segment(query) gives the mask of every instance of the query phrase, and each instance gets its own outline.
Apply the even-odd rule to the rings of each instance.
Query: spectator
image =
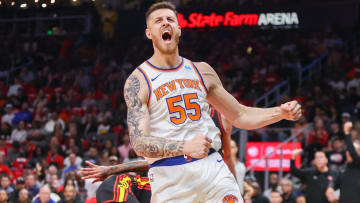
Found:
[[[23,189],[25,188],[24,181],[23,177],[19,177],[16,179],[15,188],[14,192],[11,193],[10,198],[9,197],[10,202],[16,202],[17,199],[19,199],[19,192]]]
[[[296,203],[306,203],[306,197],[304,195],[300,195],[296,197]]]
[[[12,125],[12,121],[15,115],[13,111],[13,108],[12,104],[6,104],[5,108],[5,112],[7,112],[2,116],[1,121],[1,122],[6,123],[10,125]]]
[[[295,195],[293,191],[293,187],[292,183],[289,179],[285,178],[283,180],[282,178],[280,185],[281,185],[282,195],[282,203],[296,203],[296,199]]]
[[[19,75],[19,76],[24,83],[28,83],[34,80],[35,78],[34,73],[26,67],[24,67],[21,71]]]
[[[10,86],[7,94],[8,97],[13,96],[17,96],[18,94],[18,90],[19,88],[23,88],[21,84],[21,82],[19,78],[17,76],[14,81],[14,84]]]
[[[9,140],[11,136],[12,129],[10,124],[6,123],[1,123],[0,136],[3,136],[4,140]]]
[[[240,188],[241,193],[244,194],[244,188],[243,183],[244,185],[244,180],[246,172],[246,169],[244,164],[238,160],[237,156],[238,150],[238,148],[236,142],[233,140],[232,139],[230,144],[231,148],[231,158],[233,162],[234,164],[235,162],[236,179],[238,184]]]
[[[129,135],[127,130],[126,129],[125,135],[123,137],[123,144],[118,147],[118,150],[121,156],[126,159],[127,158],[129,158],[129,152],[132,148],[130,141]]]
[[[5,190],[0,190],[0,203],[7,203],[8,201],[8,195]]]
[[[70,165],[64,169],[64,174],[66,175],[68,173],[72,171],[76,171],[76,170],[80,169],[78,165],[76,165],[76,159],[77,157],[75,153],[72,153],[69,155],[69,159]]]
[[[60,180],[58,175],[57,174],[53,174],[51,175],[50,176],[50,180],[48,181],[49,185],[50,188],[52,192],[56,193],[60,192],[63,188],[61,190],[61,180]]]
[[[28,104],[29,103],[25,102],[23,103],[22,103],[21,107],[21,111],[20,111],[17,113],[15,115],[12,121],[12,123],[15,125],[17,125],[21,122],[19,121],[24,121],[26,123],[31,123],[32,119],[32,114],[29,110]]]
[[[16,203],[29,203],[31,202],[31,198],[30,197],[29,192],[28,190],[24,188],[25,189],[22,189],[20,190],[18,200],[17,199]]]
[[[11,181],[10,177],[8,176],[10,175],[4,174],[1,177],[1,187],[0,189],[6,191],[6,192],[9,196],[14,190],[10,185]]]
[[[95,146],[91,146],[87,152],[85,153],[84,158],[83,160],[87,160],[95,164],[98,163],[98,151],[96,147]]]
[[[51,146],[50,145],[50,150],[46,159],[48,164],[54,164],[58,167],[56,168],[62,169],[64,165],[64,159],[59,152],[59,148],[57,142],[53,142]],[[56,140],[57,139],[54,137],[52,137],[56,139],[52,139],[52,140]]]
[[[78,198],[77,193],[74,186],[72,185],[66,185],[64,191],[64,197],[62,201],[59,202],[62,203],[81,203],[81,201],[79,197]]]
[[[290,172],[293,175],[299,178],[303,183],[307,185],[305,193],[307,203],[328,203],[327,199],[325,195],[326,190],[329,184],[329,180],[334,180],[337,176],[337,172],[329,169],[327,165],[328,161],[324,152],[320,151],[316,152],[314,161],[315,169],[311,168],[301,169],[297,169],[295,165],[295,157],[302,153],[302,150],[294,150],[291,161]]]
[[[279,191],[275,190],[273,191],[271,191],[270,196],[270,203],[282,203],[283,201],[282,202],[282,197]]]
[[[17,142],[21,143],[25,141],[27,137],[27,132],[25,128],[25,123],[24,121],[20,121],[17,128],[12,131],[10,140],[13,142]]]
[[[8,149],[11,147],[7,145],[6,140],[6,136],[4,135],[0,135],[0,154],[4,157],[2,158],[7,158],[8,153]]]
[[[36,184],[36,177],[35,175],[30,173],[30,174],[25,175],[25,188],[27,189],[31,196],[33,196],[33,197],[37,195],[39,191],[39,187]]]
[[[59,125],[61,130],[64,130],[65,128],[65,124],[63,120],[59,118],[58,119],[58,114],[55,110],[51,115],[51,117],[49,121],[45,124],[45,127],[44,127],[48,134],[49,133],[53,133],[55,130],[56,125]]]
[[[48,185],[46,185],[42,187],[39,192],[39,197],[38,199],[33,202],[35,203],[56,203],[55,201],[50,198],[51,194],[51,191]]]
[[[281,188],[279,184],[279,177],[277,173],[272,173],[270,174],[269,183],[269,187],[268,189],[264,191],[264,195],[268,198],[270,199],[271,192],[273,191],[277,191],[281,192]]]
[[[346,159],[347,164],[345,170],[341,172],[341,173],[336,180],[335,178],[333,183],[327,191],[327,196],[330,202],[335,202],[339,200],[340,203],[346,203],[355,201],[360,200],[360,182],[359,184],[360,176],[360,142],[356,143],[352,140],[350,133],[352,126],[352,122],[348,122],[344,124],[344,129],[346,145],[347,146]],[[340,189],[340,197],[336,196],[334,189]]]
[[[267,197],[262,194],[260,186],[256,181],[254,181],[249,184],[254,188],[255,192],[253,196],[252,197],[251,202],[254,203],[269,203],[269,201]]]
[[[333,139],[331,139],[331,148],[326,153],[326,155],[329,161],[329,167],[334,170],[338,170],[339,168],[340,167],[345,164],[346,157],[344,148],[344,144],[343,140],[339,140],[341,139],[337,137],[333,137]]]
[[[4,173],[11,177],[12,177],[12,172],[10,168],[5,164],[4,163],[3,156],[4,155],[0,154],[0,174]]]
[[[321,119],[317,119],[315,123],[315,125],[314,129],[310,132],[309,137],[307,144],[310,145],[316,145],[322,147],[326,147],[327,145],[329,136],[327,131],[325,130],[323,120]]]

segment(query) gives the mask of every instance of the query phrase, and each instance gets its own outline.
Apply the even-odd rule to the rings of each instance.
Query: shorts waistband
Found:
[[[156,167],[167,166],[181,165],[193,162],[198,160],[200,160],[196,158],[192,158],[191,161],[187,161],[185,155],[181,155],[179,156],[166,158],[158,160],[151,164],[150,163],[150,168]],[[208,154],[209,155],[215,152],[216,152],[216,150],[212,148],[211,148]]]

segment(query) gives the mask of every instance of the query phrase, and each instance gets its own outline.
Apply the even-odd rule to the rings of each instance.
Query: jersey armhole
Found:
[[[145,79],[147,83],[148,89],[149,89],[148,96],[147,106],[148,106],[150,105],[152,90],[151,84],[149,78],[146,74],[142,69],[140,66],[136,68],[141,72]]]
[[[197,74],[204,89],[205,89],[206,93],[208,93],[208,91],[207,87],[206,87],[202,76],[198,69],[192,61],[190,61],[191,64],[194,70]]]

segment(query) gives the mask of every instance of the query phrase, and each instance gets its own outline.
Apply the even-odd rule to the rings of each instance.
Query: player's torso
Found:
[[[209,114],[209,106],[206,100],[207,90],[200,74],[195,65],[188,59],[182,58],[181,64],[177,67],[170,69],[161,69],[153,65],[148,61],[141,64],[138,68],[147,79],[149,89],[150,93],[148,103],[150,118],[150,136],[161,137],[173,140],[189,140],[199,133],[203,134],[211,138],[216,145],[220,145],[219,130],[215,125]],[[214,146],[215,149],[218,148],[221,146]]]

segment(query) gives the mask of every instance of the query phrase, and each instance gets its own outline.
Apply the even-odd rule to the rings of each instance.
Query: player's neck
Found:
[[[181,58],[179,55],[178,50],[172,54],[165,54],[157,52],[155,52],[153,56],[149,59],[150,62],[156,66],[164,69],[177,67],[181,62]]]

